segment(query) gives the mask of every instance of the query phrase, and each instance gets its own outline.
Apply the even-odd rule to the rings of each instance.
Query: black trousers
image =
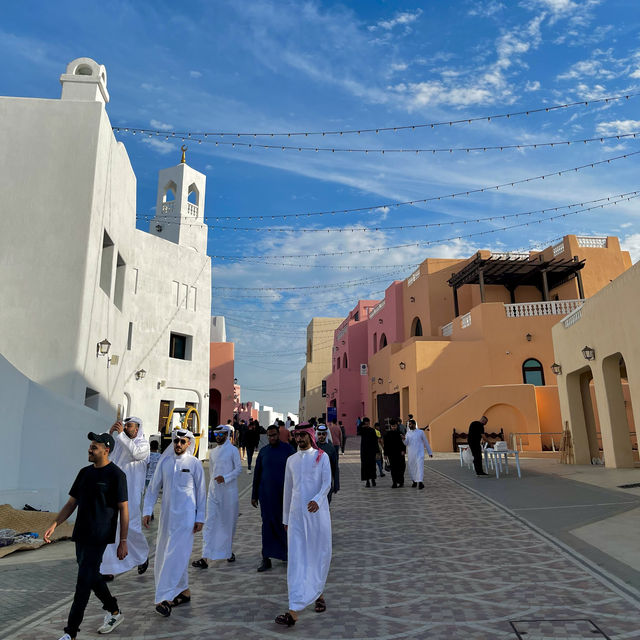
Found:
[[[483,474],[483,460],[481,444],[479,443],[469,443],[469,448],[473,456],[474,466],[475,470],[477,474]]]
[[[255,449],[253,446],[246,446],[247,459],[248,465],[248,469],[250,470],[252,465],[252,461]]]
[[[392,482],[395,484],[404,484],[404,475],[406,467],[405,456],[401,454],[399,455],[388,455],[389,462],[391,469],[390,473],[391,473]]]
[[[118,610],[117,600],[111,594],[99,571],[106,543],[97,545],[76,541],[76,555],[78,566],[78,573],[75,593],[67,624],[64,630],[74,639],[78,633],[91,592],[92,590],[101,602],[104,610],[112,613]]]

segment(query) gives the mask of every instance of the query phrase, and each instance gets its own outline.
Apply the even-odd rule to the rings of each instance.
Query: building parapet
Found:
[[[530,256],[529,257],[529,253],[521,252],[491,252],[491,259],[508,260],[528,260]]]
[[[444,337],[450,336],[452,335],[453,327],[453,322],[449,322],[449,323],[441,327],[441,335]]]
[[[411,275],[407,280],[407,286],[411,286],[420,276],[420,268],[418,267]]]
[[[607,237],[599,237],[577,236],[578,247],[593,248],[607,248]]]
[[[468,328],[472,323],[471,313],[465,313],[460,319],[460,325],[462,329]]]
[[[553,256],[556,257],[564,252],[564,242],[562,241],[553,246]]]
[[[505,308],[506,316],[511,318],[553,315],[563,315],[570,314],[583,305],[583,300],[579,299],[574,300],[565,300],[523,303],[509,304],[504,304]]]
[[[563,317],[562,323],[565,329],[568,328],[580,320],[582,316],[582,310],[583,306],[581,305],[572,312],[564,318]]]
[[[348,323],[347,323],[337,332],[336,337],[336,341],[341,340],[345,334],[348,328]]]
[[[386,300],[384,298],[382,301],[378,303],[375,307],[373,307],[369,313],[369,318],[373,318],[376,315],[385,307],[385,304]]]
[[[198,215],[198,206],[195,204],[188,202],[187,203],[187,208],[188,214],[192,215],[195,217],[199,216]]]

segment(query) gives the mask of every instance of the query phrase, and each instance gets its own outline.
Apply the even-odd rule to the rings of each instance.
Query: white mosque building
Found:
[[[0,502],[25,502],[58,509],[78,469],[86,463],[87,431],[108,429],[118,413],[141,417],[146,435],[157,433],[172,408],[194,406],[199,410],[204,434],[200,450],[205,454],[209,380],[209,345],[211,297],[211,264],[206,252],[208,228],[204,222],[205,176],[183,162],[159,172],[156,216],[147,232],[136,229],[136,179],[124,143],[116,141],[106,109],[109,99],[106,68],[86,57],[72,61],[61,78],[61,99],[0,97],[0,293],[0,401],[3,407],[2,435],[13,435],[0,454]]]

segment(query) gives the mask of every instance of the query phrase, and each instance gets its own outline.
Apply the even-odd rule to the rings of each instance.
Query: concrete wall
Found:
[[[102,432],[111,424],[100,414],[77,403],[30,380],[0,355],[0,403],[3,408],[0,432],[5,438],[5,444],[0,449],[0,503],[8,503],[20,510],[26,502],[37,508],[57,512],[67,499],[68,492],[80,468],[89,464],[87,457],[89,442],[86,435],[91,431]]]

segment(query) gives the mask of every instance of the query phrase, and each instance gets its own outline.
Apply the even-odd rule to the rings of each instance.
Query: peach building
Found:
[[[212,316],[211,321],[210,337],[209,398],[209,426],[215,426],[225,423],[229,419],[233,419],[235,402],[234,401],[235,392],[234,369],[234,343],[226,341],[226,333],[224,317],[220,316]]]
[[[306,355],[306,362],[300,373],[299,421],[304,421],[314,416],[319,417],[324,415],[326,410],[326,390],[323,379],[332,372],[332,348],[334,331],[342,321],[342,318],[314,317],[307,326]]]
[[[525,253],[500,253],[480,251],[468,259],[426,259],[409,278],[388,288],[384,300],[371,310],[367,319],[368,351],[366,384],[360,386],[366,396],[357,397],[357,386],[350,381],[345,393],[339,372],[332,373],[333,385],[327,384],[339,399],[348,395],[351,414],[356,406],[376,421],[413,414],[421,426],[429,425],[433,449],[446,452],[453,450],[453,430],[465,433],[470,422],[484,414],[489,418],[489,431],[503,431],[509,444],[535,451],[559,447],[562,425],[555,375],[550,367],[555,362],[551,330],[554,325],[632,265],[628,253],[621,250],[617,237],[598,239],[569,235],[556,245]],[[342,342],[336,333],[334,363]],[[375,333],[377,350],[372,346]]]
[[[633,267],[618,277],[555,326],[552,331],[555,354],[562,423],[568,427],[572,435],[574,459],[576,464],[603,463],[609,467],[633,467],[638,460],[638,440],[635,427],[633,409],[640,406],[640,345],[637,322],[640,312],[640,263],[636,263]],[[599,238],[602,245],[608,244],[611,238]]]
[[[366,415],[368,411],[368,346],[369,342],[368,331],[369,313],[378,304],[379,300],[360,300],[335,331],[333,342],[331,373],[326,377],[326,392],[327,418],[330,419],[331,414],[335,413],[336,419],[342,422],[348,435],[355,435],[357,418]]]

